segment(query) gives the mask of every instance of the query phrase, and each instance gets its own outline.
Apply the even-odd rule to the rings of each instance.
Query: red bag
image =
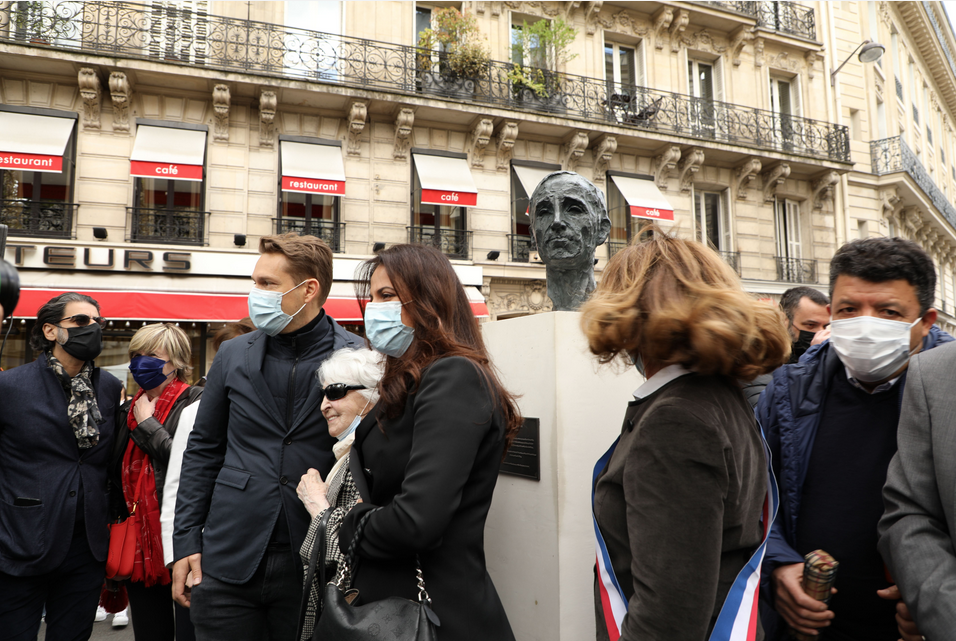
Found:
[[[106,578],[118,581],[129,579],[132,575],[136,550],[136,533],[140,527],[137,511],[138,499],[133,505],[130,516],[120,523],[110,524],[110,535],[108,557],[106,567]],[[139,498],[145,474],[141,474],[137,484],[135,496]]]

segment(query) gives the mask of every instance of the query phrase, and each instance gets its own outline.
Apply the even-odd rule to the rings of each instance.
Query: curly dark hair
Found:
[[[895,280],[905,280],[915,288],[921,315],[935,304],[936,270],[932,259],[916,242],[897,237],[891,238],[879,237],[852,241],[842,246],[830,260],[829,291],[832,300],[835,283],[839,275],[853,276],[872,283],[879,283]]]
[[[792,325],[795,310],[800,304],[803,298],[808,298],[814,303],[818,305],[825,306],[829,304],[829,299],[817,289],[806,286],[799,286],[786,290],[783,294],[780,300],[780,307]]]

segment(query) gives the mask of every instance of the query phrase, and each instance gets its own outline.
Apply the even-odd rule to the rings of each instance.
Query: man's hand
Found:
[[[901,599],[901,594],[897,585],[893,585],[885,589],[876,592],[882,599],[898,601],[896,608],[897,612],[896,619],[901,637],[902,641],[923,641],[923,638],[918,629],[906,605]]]
[[[172,594],[174,601],[185,607],[190,607],[191,601],[191,588],[202,581],[201,560],[201,553],[197,553],[174,562],[172,573]]]
[[[158,398],[151,400],[144,393],[136,402],[134,405],[133,410],[134,417],[138,425],[145,420],[153,416]]]
[[[828,325],[828,327],[816,333],[814,337],[811,342],[811,347],[820,344],[830,338],[831,331]]]
[[[802,588],[802,580],[804,564],[798,563],[778,567],[772,574],[776,600],[775,608],[793,629],[802,633],[815,636],[819,634],[817,630],[830,625],[830,621],[834,616],[833,612],[829,610],[827,605],[808,596]]]

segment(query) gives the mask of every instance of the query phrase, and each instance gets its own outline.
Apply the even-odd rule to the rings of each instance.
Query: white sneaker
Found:
[[[129,622],[128,608],[115,614],[112,621],[112,627],[116,628],[128,626]]]
[[[95,621],[100,622],[105,621],[108,615],[107,611],[102,606],[98,606],[95,617]]]

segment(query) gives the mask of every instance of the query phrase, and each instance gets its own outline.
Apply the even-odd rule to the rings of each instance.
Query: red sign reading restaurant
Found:
[[[63,160],[61,156],[54,156],[6,152],[0,152],[0,169],[23,170],[58,173],[62,173]]]
[[[311,178],[303,178],[288,176],[282,176],[282,190],[295,192],[316,193],[343,196],[345,195],[345,181]]]
[[[131,160],[131,176],[150,178],[161,178],[178,180],[197,181],[203,181],[203,167],[200,165],[193,165],[151,162]]]

